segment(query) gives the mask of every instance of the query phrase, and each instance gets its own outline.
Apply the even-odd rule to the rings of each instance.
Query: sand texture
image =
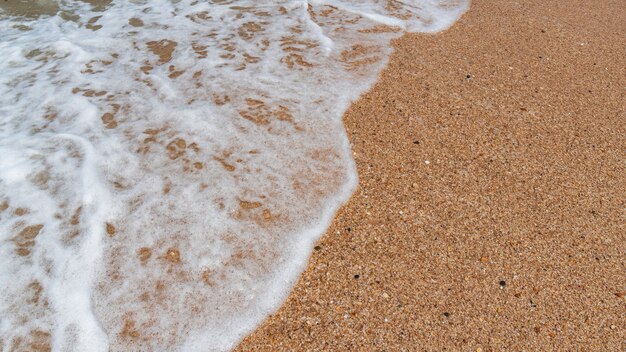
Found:
[[[626,347],[626,195],[625,144],[626,128],[626,9],[624,1],[521,1],[475,0],[467,14],[451,29],[438,35],[408,35],[395,42],[396,52],[374,88],[353,105],[344,117],[359,172],[360,186],[349,203],[340,211],[328,233],[320,240],[306,270],[282,308],[241,344],[238,351],[343,351],[452,350],[475,351],[564,350],[625,351]]]

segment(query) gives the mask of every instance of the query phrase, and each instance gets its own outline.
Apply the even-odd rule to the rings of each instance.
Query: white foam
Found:
[[[304,267],[315,242],[326,229],[339,206],[349,198],[358,180],[341,118],[350,103],[372,85],[390,54],[389,42],[404,30],[430,32],[448,27],[467,9],[467,3],[428,0],[412,1],[318,0],[234,1],[120,1],[97,13],[85,2],[60,1],[56,16],[27,17],[0,15],[0,254],[6,264],[0,267],[0,350],[27,349],[35,343],[59,350],[142,350],[221,351],[230,349],[281,304]]]

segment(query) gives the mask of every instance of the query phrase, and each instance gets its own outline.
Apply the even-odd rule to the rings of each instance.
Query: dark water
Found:
[[[51,0],[0,0],[0,10],[6,14],[17,16],[36,17],[43,15],[53,15],[59,11],[59,1]],[[96,12],[105,9],[113,0],[81,0],[82,2],[91,4]]]

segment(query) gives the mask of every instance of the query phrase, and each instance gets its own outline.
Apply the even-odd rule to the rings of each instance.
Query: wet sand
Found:
[[[623,351],[626,347],[626,221],[625,217],[626,175],[624,160],[626,128],[626,10],[623,1],[514,1],[474,0],[469,12],[451,29],[438,35],[407,35],[395,43],[396,52],[374,88],[353,105],[344,117],[360,176],[360,187],[316,247],[307,269],[283,307],[240,345],[238,350],[295,351],[326,350],[357,351],[412,350],[586,350]]]

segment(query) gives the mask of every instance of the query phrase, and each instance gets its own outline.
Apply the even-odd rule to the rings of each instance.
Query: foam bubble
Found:
[[[0,254],[6,263],[0,270],[0,350],[50,347],[56,350],[228,350],[280,305],[305,265],[314,243],[327,228],[336,210],[353,192],[358,179],[341,118],[350,103],[373,83],[390,54],[389,41],[407,31],[438,31],[452,24],[468,7],[465,1],[374,1],[356,0],[196,1],[117,1],[107,7],[95,2],[38,2],[54,14],[34,17],[10,8],[0,19]]]

